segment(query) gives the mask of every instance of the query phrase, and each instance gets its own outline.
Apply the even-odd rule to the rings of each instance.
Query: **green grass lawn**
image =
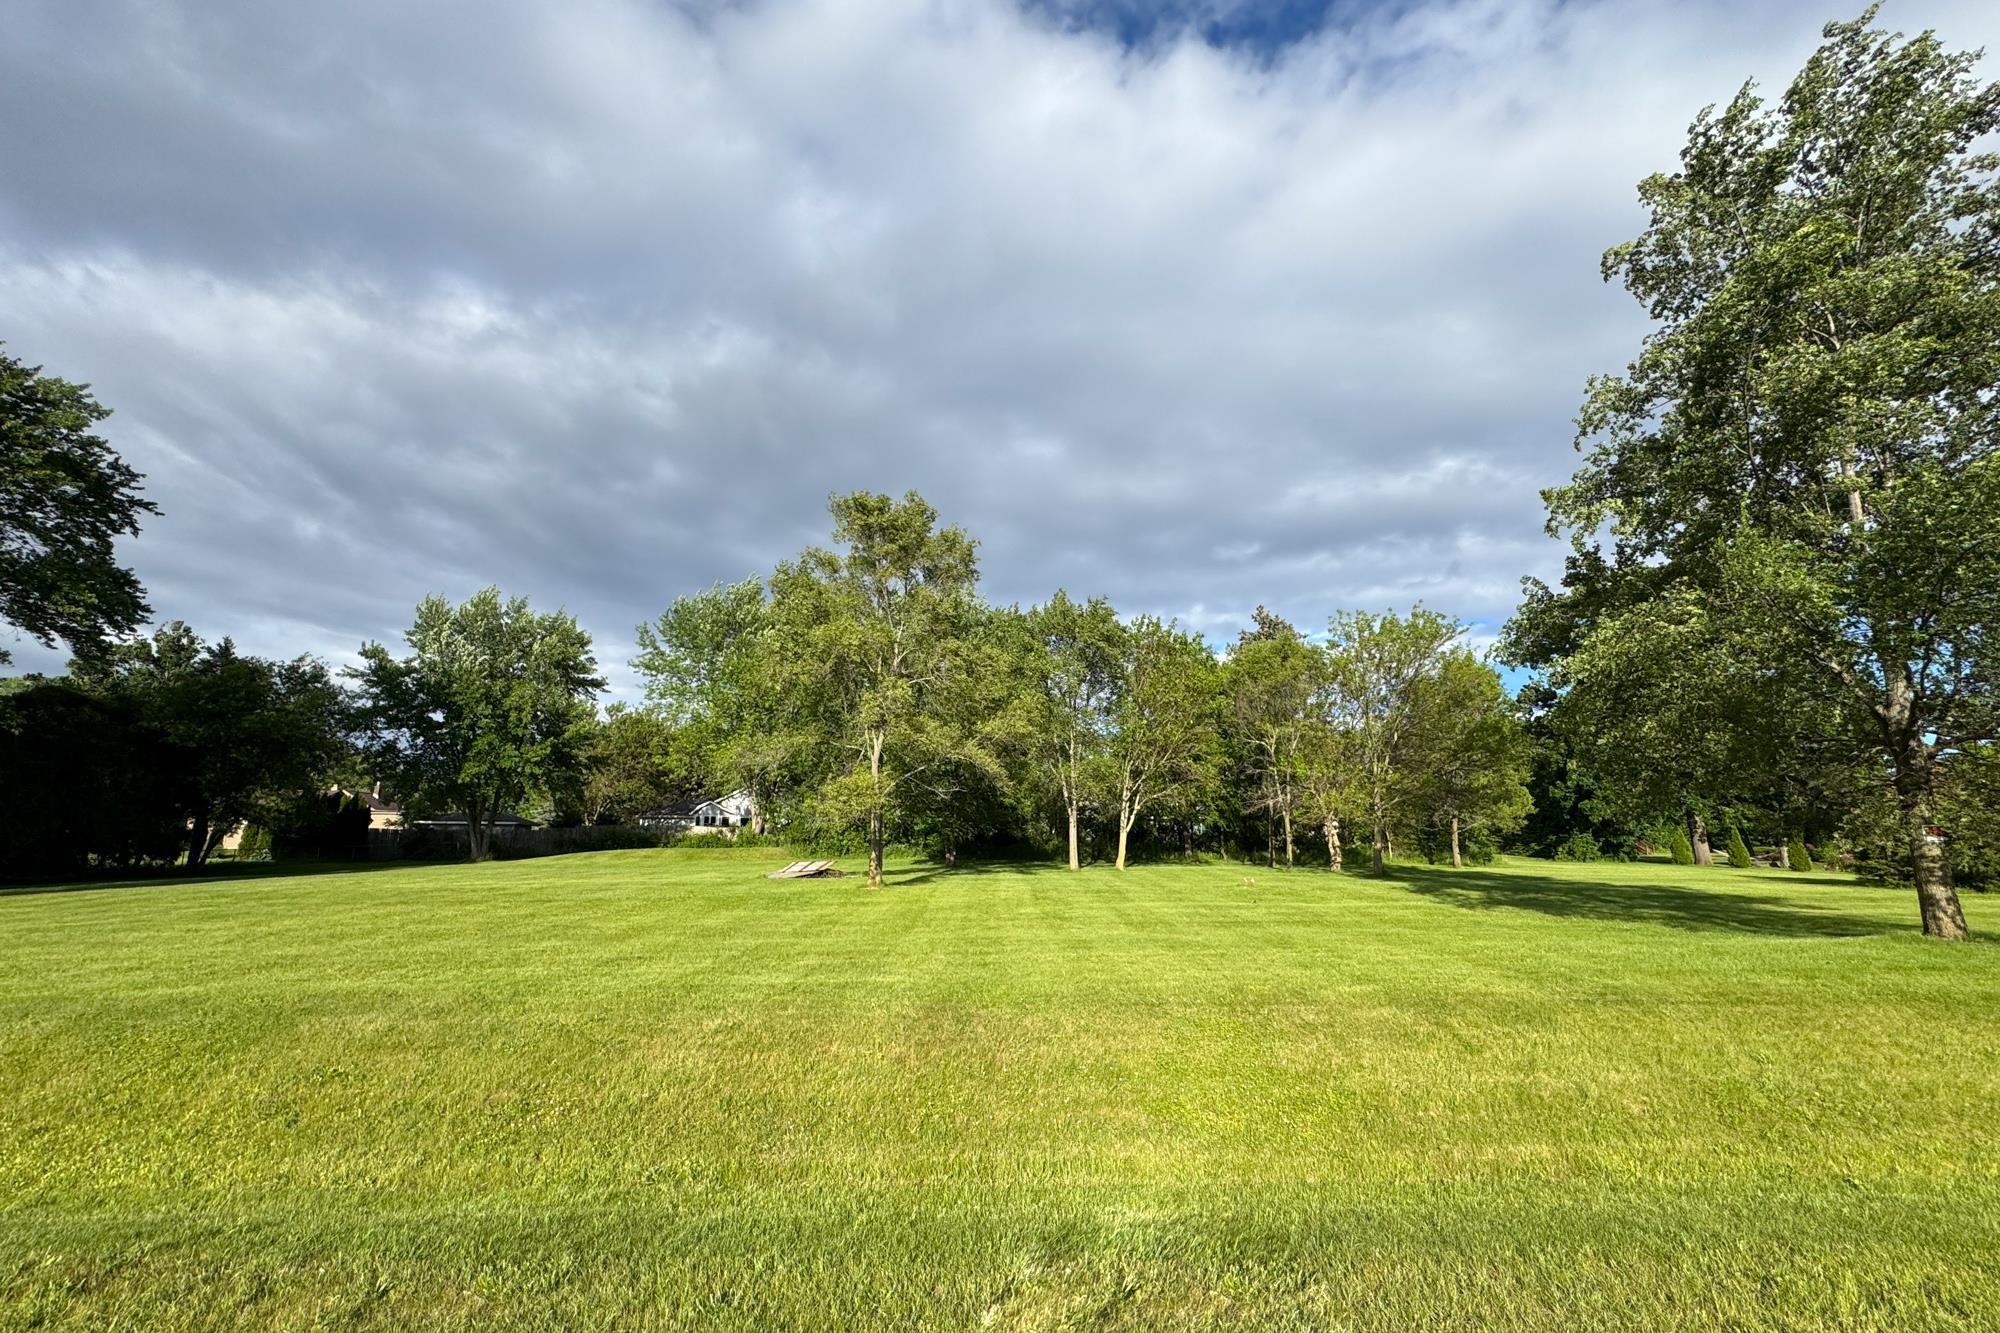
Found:
[[[2000,947],[1924,942],[1911,898],[1820,874],[1518,862],[1467,871],[1399,869],[1396,881],[1223,866],[1087,870],[898,867],[879,893],[858,881],[768,883],[780,853],[610,852],[535,861],[112,887],[0,896],[0,1326],[98,1329],[536,1327],[2000,1328]],[[2000,935],[2000,904],[1972,899],[1973,930]]]

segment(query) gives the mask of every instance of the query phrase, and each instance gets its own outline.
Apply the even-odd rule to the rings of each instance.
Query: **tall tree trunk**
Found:
[[[1327,816],[1323,822],[1323,829],[1327,845],[1331,870],[1338,871],[1342,869],[1342,856],[1339,838],[1339,822],[1336,817]]]
[[[1372,862],[1372,873],[1377,876],[1385,875],[1387,837],[1385,828],[1378,822],[1373,828]]]
[[[1460,823],[1457,817],[1453,816],[1450,821],[1450,837],[1451,863],[1454,868],[1462,867],[1460,847]]]
[[[1701,866],[1713,865],[1713,857],[1705,821],[1699,814],[1690,813],[1688,817],[1688,831],[1695,864]]]
[[[867,884],[868,888],[881,888],[883,879],[883,850],[884,828],[881,782],[882,758],[884,744],[882,736],[878,733],[870,738],[870,768],[873,800],[869,817],[869,857]]]
[[[488,845],[486,814],[481,801],[469,798],[464,812],[468,837],[468,860],[478,862],[487,859]]]
[[[1928,755],[1921,752],[1922,741],[1915,741],[1898,757],[1896,782],[1925,936],[1954,941],[1971,938],[1945,857],[1941,840],[1930,832],[1932,815],[1931,794],[1933,774]]]
[[[196,868],[203,864],[209,844],[210,817],[204,812],[197,815],[191,822],[187,844],[186,863],[189,868]]]
[[[1079,838],[1079,811],[1076,802],[1072,799],[1067,803],[1069,869],[1074,872],[1080,870]]]
[[[1121,810],[1116,853],[1116,869],[1121,872],[1125,870],[1127,865],[1127,853],[1129,832],[1132,825],[1132,819]]]
[[[1293,869],[1295,864],[1295,847],[1290,805],[1288,800],[1282,810],[1286,869]]]

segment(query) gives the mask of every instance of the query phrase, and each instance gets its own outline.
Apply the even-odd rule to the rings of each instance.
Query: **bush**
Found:
[[[268,862],[272,860],[272,834],[266,826],[252,823],[244,827],[234,859],[245,862]]]
[[[1795,871],[1808,872],[1815,868],[1802,834],[1794,834],[1789,843],[1788,852],[1789,868]]]
[[[1578,862],[1596,862],[1603,859],[1602,851],[1595,839],[1588,834],[1579,831],[1573,834],[1556,848],[1554,859],[1559,861]]]
[[[1694,855],[1692,846],[1684,829],[1676,827],[1672,835],[1671,848],[1672,862],[1677,865],[1694,865]]]
[[[1733,868],[1742,869],[1750,868],[1752,864],[1751,855],[1738,829],[1732,827],[1729,832],[1728,849],[1728,861]]]

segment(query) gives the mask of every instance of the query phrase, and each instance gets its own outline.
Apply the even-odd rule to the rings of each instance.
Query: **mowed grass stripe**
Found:
[[[1233,866],[1094,869],[896,867],[889,886],[762,879],[783,857],[709,851],[615,853],[467,867],[417,867],[0,897],[0,1290],[0,1323],[170,1327],[1061,1325],[1973,1327],[2000,1322],[2000,1180],[1991,1107],[2000,1103],[2000,950],[1921,941],[1906,897],[1821,875],[1517,862],[1456,872],[1405,867],[1393,881]],[[2000,927],[1974,898],[1974,930]]]

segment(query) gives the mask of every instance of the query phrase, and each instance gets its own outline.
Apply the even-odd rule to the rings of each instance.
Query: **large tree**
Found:
[[[1337,613],[1330,621],[1326,649],[1330,689],[1339,701],[1335,712],[1349,732],[1356,783],[1371,833],[1373,874],[1383,875],[1392,833],[1409,814],[1421,748],[1421,684],[1437,673],[1464,630],[1458,622],[1418,606],[1406,616],[1359,612]]]
[[[1027,612],[1022,627],[1026,633],[1027,717],[1022,728],[1037,782],[1055,793],[1066,819],[1068,866],[1073,871],[1080,869],[1080,821],[1097,785],[1097,772],[1108,745],[1111,715],[1125,644],[1125,631],[1108,602],[1098,597],[1079,604],[1060,589],[1048,602]]]
[[[566,612],[536,613],[524,598],[507,599],[490,586],[456,607],[435,594],[424,599],[405,638],[411,652],[400,659],[378,642],[363,645],[361,666],[348,673],[359,682],[374,758],[410,809],[464,812],[471,860],[488,857],[493,823],[500,814],[536,795],[575,798],[587,772],[585,752],[595,721],[595,696],[602,687],[589,637]]]
[[[812,805],[822,822],[864,829],[869,851],[868,884],[881,886],[884,846],[892,824],[924,803],[948,798],[973,773],[1000,775],[1001,767],[985,725],[993,717],[991,644],[982,641],[984,610],[976,598],[975,543],[957,527],[938,528],[935,509],[913,492],[898,501],[886,495],[859,493],[835,497],[830,503],[839,550],[813,548],[779,567],[772,580],[764,686],[786,701],[793,725],[813,738],[825,761]]]
[[[743,788],[750,802],[752,830],[764,834],[777,790],[791,778],[794,761],[810,747],[810,736],[793,707],[798,697],[785,691],[786,667],[772,658],[777,646],[763,582],[753,578],[677,598],[656,621],[638,627],[639,652],[632,663],[645,680],[648,700],[676,730],[670,765],[678,777],[715,788]]]
[[[1219,663],[1203,641],[1168,622],[1142,616],[1130,624],[1115,687],[1108,754],[1117,796],[1117,870],[1126,868],[1131,834],[1143,814],[1198,799],[1213,783],[1219,756],[1219,729],[1225,704]]]
[[[1524,659],[1558,666],[1663,596],[1694,598],[1727,641],[1734,670],[1745,679],[1807,673],[1840,705],[1826,741],[1845,743],[1855,764],[1872,766],[1899,813],[1926,935],[1957,940],[1968,932],[1933,823],[1946,769],[1969,747],[2000,734],[1992,630],[2000,618],[2000,164],[1982,142],[2000,128],[2000,87],[1974,80],[1975,55],[1949,51],[1929,32],[1910,40],[1870,28],[1874,12],[1833,26],[1778,105],[1767,106],[1751,87],[1695,119],[1679,171],[1647,178],[1639,193],[1652,218],[1643,236],[1606,254],[1603,267],[1644,303],[1657,325],[1626,372],[1593,380],[1578,422],[1585,463],[1569,485],[1547,493],[1552,531],[1570,533],[1574,547],[1560,591],[1530,584]]]
[[[1462,647],[1445,654],[1435,673],[1419,681],[1416,700],[1414,804],[1429,823],[1445,835],[1452,866],[1462,865],[1462,841],[1467,834],[1499,834],[1518,828],[1533,808],[1526,782],[1530,772],[1531,746],[1497,670]]]
[[[1250,805],[1265,817],[1269,861],[1275,868],[1280,842],[1287,868],[1295,863],[1293,818],[1300,791],[1303,751],[1308,736],[1323,660],[1289,623],[1259,605],[1254,613],[1252,628],[1244,630],[1229,656],[1226,675],[1231,705],[1230,728],[1252,789]]]
[[[575,815],[588,824],[624,824],[692,791],[673,761],[677,731],[656,711],[613,702],[593,728],[583,750],[584,770]]]
[[[96,692],[121,695],[133,703],[141,723],[165,741],[174,761],[154,776],[181,815],[186,833],[184,855],[189,866],[203,865],[226,834],[242,822],[294,804],[302,795],[324,788],[348,753],[348,703],[325,664],[311,657],[275,662],[239,653],[230,639],[207,645],[182,621],[159,628],[153,636],[111,646],[101,655],[72,662],[72,678]]]
[[[138,580],[115,561],[115,539],[138,533],[139,516],[158,511],[138,494],[141,478],[92,428],[110,415],[82,385],[45,375],[0,351],[0,619],[49,647],[62,640],[77,654],[90,654],[108,637],[130,632],[150,614]],[[0,648],[0,665],[11,658]]]

